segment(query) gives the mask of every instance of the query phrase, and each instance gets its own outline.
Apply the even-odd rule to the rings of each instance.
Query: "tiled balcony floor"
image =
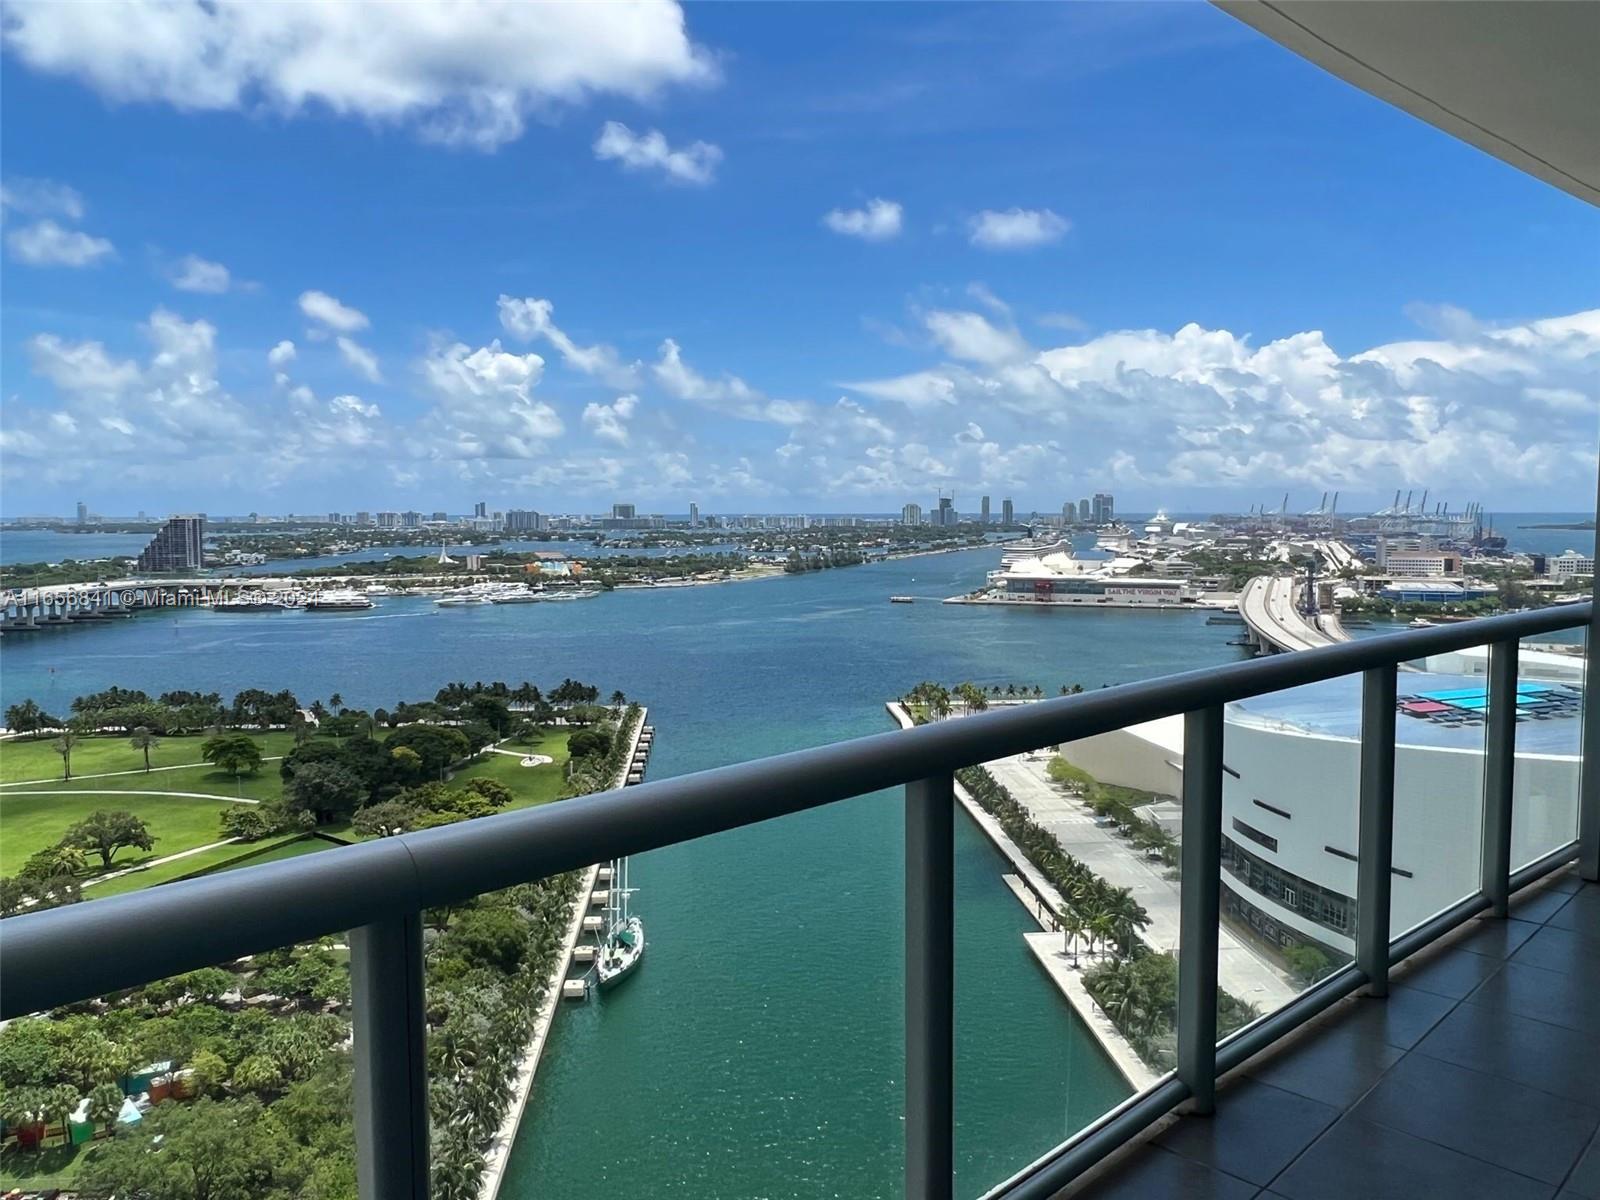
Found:
[[[1279,1046],[1232,1072],[1219,1092],[1215,1117],[1171,1116],[1148,1137],[1061,1195],[1098,1200],[1430,1200],[1600,1200],[1600,886],[1583,883],[1571,868],[1515,896],[1508,921],[1481,917],[1395,969],[1388,1000],[1351,996]]]

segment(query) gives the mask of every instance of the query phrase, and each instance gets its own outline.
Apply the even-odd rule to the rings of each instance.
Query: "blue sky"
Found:
[[[484,6],[447,17],[424,0],[388,9],[220,3],[206,8],[11,3],[4,19],[3,511],[209,511],[507,507],[579,512],[623,499],[663,511],[882,511],[953,489],[964,509],[983,491],[1044,512],[1094,490],[1113,490],[1128,509],[1217,507],[1342,488],[1352,505],[1410,487],[1502,508],[1588,507],[1594,491],[1600,222],[1592,209],[1341,84],[1205,4],[905,5]]]

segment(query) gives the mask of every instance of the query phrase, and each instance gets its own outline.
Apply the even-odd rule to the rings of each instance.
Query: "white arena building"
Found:
[[[1237,925],[1280,947],[1315,943],[1342,962],[1354,954],[1357,879],[1360,677],[1350,677],[1289,690],[1226,706],[1222,854],[1223,912]],[[1399,675],[1392,895],[1392,937],[1411,929],[1479,888],[1485,737],[1483,655],[1469,652],[1427,661],[1429,669]],[[1512,833],[1513,870],[1572,840],[1576,835],[1582,690],[1580,657],[1525,651],[1521,657]],[[1182,779],[1182,717],[1172,717],[1064,745],[1063,756],[1103,781],[1178,796]]]

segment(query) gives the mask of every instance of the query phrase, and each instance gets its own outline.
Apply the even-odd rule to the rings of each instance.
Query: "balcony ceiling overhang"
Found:
[[[1213,0],[1220,8],[1334,75],[1560,189],[1600,206],[1600,2],[1581,0]]]

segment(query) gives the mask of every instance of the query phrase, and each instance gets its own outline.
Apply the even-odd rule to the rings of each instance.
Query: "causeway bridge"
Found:
[[[1305,587],[1304,579],[1287,576],[1258,576],[1251,579],[1240,594],[1237,606],[1251,640],[1261,654],[1304,650],[1351,640],[1336,613],[1328,612],[1308,616],[1302,609]]]

